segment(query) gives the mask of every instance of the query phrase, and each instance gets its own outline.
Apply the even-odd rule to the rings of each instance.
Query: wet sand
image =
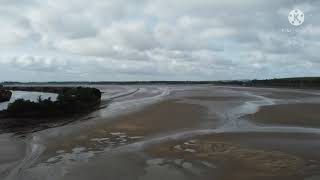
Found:
[[[5,134],[0,135],[0,179],[2,179],[8,175],[8,174],[12,168],[18,164],[21,159],[25,156],[26,148],[26,147],[25,143],[20,141],[16,138],[6,134]]]
[[[82,131],[64,137],[63,140],[50,139],[49,143],[43,160],[57,153],[55,152],[63,149],[67,152],[70,152],[74,148],[79,146],[89,148],[92,150],[100,150],[107,146],[115,147],[121,145],[132,143],[151,136],[173,132],[193,129],[200,128],[202,124],[206,121],[206,109],[199,105],[182,103],[177,100],[165,100],[149,106],[139,111],[122,115],[108,119],[108,123],[103,123],[85,130],[85,133]]]
[[[169,94],[152,104],[132,112],[124,109],[122,105],[130,105],[134,108],[141,103],[140,98],[146,97],[151,98],[161,93],[155,91],[154,87],[147,87],[134,93],[115,100],[111,105],[119,103],[115,107],[125,112],[116,116],[104,117],[104,108],[93,114],[103,114],[86,121],[82,121],[62,127],[32,134],[34,138],[39,140],[32,143],[38,143],[46,147],[32,163],[24,166],[17,179],[56,179],[63,180],[108,179],[131,180],[189,179],[252,180],[315,180],[320,176],[320,134],[317,130],[318,106],[309,100],[317,99],[318,95],[288,90],[245,88],[237,88],[202,86],[171,86]],[[308,128],[303,128],[298,132],[280,132],[289,126],[312,127],[315,133],[311,134]],[[242,115],[254,112],[258,106],[262,106],[259,111],[251,115]],[[136,87],[129,88],[125,87],[126,91],[136,91]],[[118,96],[113,91],[110,96]],[[284,102],[289,103],[285,105],[276,104]],[[104,87],[106,92],[109,87]]]
[[[320,156],[316,149],[320,148],[319,135],[309,134],[264,133],[223,133],[219,134],[213,134],[202,136],[198,136],[187,139],[169,141],[159,144],[150,146],[144,151],[155,157],[165,157],[178,158],[184,161],[193,162],[199,160],[203,161],[216,168],[220,167],[220,173],[218,178],[224,180],[233,180],[238,179],[242,180],[279,179],[296,179],[302,180],[306,177],[313,176],[320,173]],[[310,150],[311,145],[314,149]]]
[[[267,124],[280,125],[300,126],[305,127],[320,127],[320,104],[302,103],[297,104],[283,104],[279,105],[265,106],[261,107],[259,111],[253,114],[244,116],[244,118],[257,123]]]
[[[107,124],[106,126],[109,131],[119,131],[132,132],[136,134],[138,132],[142,135],[154,135],[159,133],[163,133],[175,131],[185,129],[192,129],[199,128],[205,120],[206,109],[199,105],[189,104],[180,102],[177,100],[168,100],[150,106],[141,111],[123,116],[113,119],[111,123]]]
[[[193,97],[188,97],[188,99],[198,100],[207,101],[221,102],[222,101],[239,101],[243,100],[242,101],[250,99],[248,97],[234,96],[191,96]]]

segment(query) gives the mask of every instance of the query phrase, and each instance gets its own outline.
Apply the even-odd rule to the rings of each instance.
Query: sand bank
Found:
[[[259,111],[253,114],[244,116],[245,118],[257,123],[269,124],[288,125],[292,126],[315,127],[320,127],[320,104],[302,103],[297,104],[283,104],[279,105],[265,106],[261,107]]]

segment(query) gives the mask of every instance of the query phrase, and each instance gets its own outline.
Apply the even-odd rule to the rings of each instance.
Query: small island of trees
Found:
[[[80,115],[84,115],[95,109],[99,106],[101,99],[101,91],[95,88],[81,87],[72,88],[69,87],[65,88],[59,88],[59,93],[56,101],[52,101],[50,98],[46,99],[38,98],[37,102],[29,101],[31,100],[18,99],[13,102],[9,104],[7,109],[0,112],[1,119],[0,124],[1,128],[4,129],[15,131],[15,129],[22,129],[32,127],[43,126],[43,124],[53,123],[65,121],[71,121],[72,117],[77,117]]]
[[[98,89],[92,88],[87,88],[80,87],[76,88],[67,88],[59,94],[56,101],[52,101],[50,98],[46,99],[42,99],[40,95],[37,102],[33,102],[29,100],[18,99],[12,103],[10,103],[6,111],[7,115],[11,117],[50,117],[65,116],[88,112],[90,110],[98,105],[100,101],[101,97],[101,93]]]

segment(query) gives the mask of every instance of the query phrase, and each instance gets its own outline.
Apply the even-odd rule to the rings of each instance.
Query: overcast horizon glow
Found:
[[[312,76],[320,76],[320,56],[319,52],[320,42],[320,1],[314,0],[283,0],[279,1],[253,0],[144,0],[137,1],[121,0],[100,1],[96,0],[86,1],[82,0],[0,0],[0,20],[1,24],[0,33],[0,81],[129,81],[162,80],[212,80],[257,79],[283,77]],[[305,13],[305,21],[301,26],[295,27],[288,22],[288,13],[296,7]]]

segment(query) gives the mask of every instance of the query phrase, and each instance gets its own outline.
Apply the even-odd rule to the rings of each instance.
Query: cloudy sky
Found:
[[[168,80],[214,80],[267,78],[297,76],[320,76],[320,55],[319,51],[320,43],[320,0],[283,0],[279,1],[261,0],[114,0],[67,0],[0,0],[0,81],[63,81],[80,80],[87,81]],[[288,20],[288,15],[290,11],[297,8],[305,13],[305,22],[300,26],[296,27],[291,25]]]

